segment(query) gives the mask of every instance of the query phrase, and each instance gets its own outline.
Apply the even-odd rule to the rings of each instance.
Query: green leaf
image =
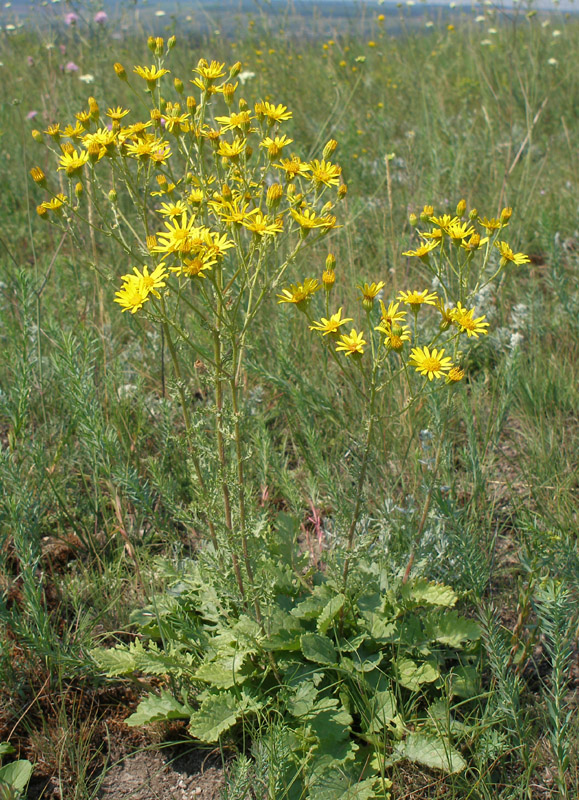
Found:
[[[191,713],[191,708],[178,702],[168,691],[162,691],[160,696],[150,695],[140,702],[135,712],[125,720],[126,724],[132,727],[144,725],[154,722],[172,719],[185,719],[189,717]]]
[[[403,600],[410,602],[416,605],[428,605],[448,607],[454,606],[457,600],[457,596],[451,587],[441,584],[428,582],[426,579],[418,579],[402,585],[400,591]]]
[[[25,790],[33,771],[33,766],[29,760],[17,760],[0,768],[0,785],[6,785],[19,792],[23,792]]]
[[[329,776],[325,776],[312,787],[314,794],[310,791],[310,797],[315,796],[316,800],[373,800],[373,798],[379,798],[383,799],[385,796],[382,790],[377,794],[374,788],[378,780],[374,777],[361,781],[355,781],[350,776],[341,774],[338,772]],[[384,788],[389,788],[389,781]]]
[[[450,774],[459,772],[467,766],[466,762],[459,752],[440,737],[435,737],[416,732],[408,735],[405,741],[400,743],[395,746],[393,754],[397,760],[407,759],[433,769],[438,769]]]
[[[240,684],[248,679],[249,674],[241,672],[247,653],[237,653],[230,656],[221,658],[217,660],[204,663],[197,670],[195,674],[195,678],[216,688],[228,689]]]
[[[112,649],[98,648],[91,650],[91,655],[102,671],[109,677],[116,677],[130,674],[136,670],[136,662],[132,653],[127,650],[122,645]]]
[[[467,698],[474,697],[479,694],[481,687],[480,676],[476,667],[472,666],[465,666],[463,667],[454,667],[451,674],[450,690],[453,695],[462,698]]]
[[[397,678],[401,685],[413,691],[419,690],[422,684],[428,683],[432,683],[440,677],[440,671],[427,661],[418,666],[413,660],[401,658],[394,662]]]
[[[317,622],[317,629],[320,634],[325,634],[331,626],[333,622],[342,610],[346,599],[345,595],[341,593],[337,593],[325,606],[319,616]]]
[[[207,697],[198,711],[194,712],[191,716],[188,730],[192,736],[204,742],[211,743],[216,742],[223,733],[233,727],[244,710],[238,698],[228,691],[217,694],[212,694]]]
[[[480,626],[474,621],[460,616],[454,609],[436,620],[431,620],[426,627],[426,634],[430,640],[435,640],[451,648],[459,648],[466,641],[472,641],[480,639]]]
[[[313,620],[317,618],[326,606],[330,598],[329,592],[323,585],[315,589],[313,594],[309,596],[292,609],[290,613],[297,618],[307,620]]]
[[[15,749],[10,743],[6,742],[2,742],[1,744],[0,742],[0,758],[5,755],[14,753]]]
[[[399,728],[400,719],[397,708],[397,703],[396,698],[391,690],[377,692],[371,697],[368,710],[369,719],[367,729],[368,733],[377,733],[383,730],[385,726]]]
[[[305,658],[316,663],[321,664],[333,665],[337,663],[337,654],[334,646],[330,639],[324,636],[312,633],[301,635],[300,642],[302,652]]]
[[[313,681],[303,681],[297,688],[293,696],[288,703],[288,709],[294,717],[299,717],[304,716],[310,712],[314,706],[318,695],[318,691]]]

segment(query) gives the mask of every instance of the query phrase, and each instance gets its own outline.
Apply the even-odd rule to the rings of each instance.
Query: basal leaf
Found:
[[[454,610],[445,613],[438,620],[431,620],[426,627],[426,633],[429,639],[437,641],[451,648],[459,648],[466,641],[472,641],[480,638],[480,627],[475,621],[467,619],[461,616]]]
[[[154,695],[150,695],[140,702],[135,712],[125,720],[126,724],[132,727],[144,725],[154,722],[175,719],[185,719],[189,717],[191,713],[191,708],[178,702],[168,691],[162,691],[160,696]]]
[[[134,655],[122,646],[111,648],[112,649],[100,648],[91,649],[91,656],[106,675],[110,677],[115,677],[130,674],[136,670],[136,663]]]
[[[302,634],[300,639],[301,649],[305,658],[316,663],[331,665],[337,663],[337,654],[334,646],[331,640],[327,637],[312,633]]]
[[[401,685],[413,691],[417,691],[424,683],[432,683],[440,677],[440,671],[428,662],[417,665],[413,660],[401,658],[394,663],[397,678]]]
[[[425,579],[420,578],[402,585],[400,591],[403,600],[418,605],[428,605],[450,607],[454,606],[457,600],[457,596],[451,587],[441,584],[430,582]]]
[[[370,699],[368,706],[368,718],[367,731],[370,733],[376,733],[383,730],[385,727],[398,726],[400,719],[398,712],[396,698],[392,691],[377,691]]]
[[[459,752],[441,737],[428,736],[424,734],[415,732],[410,734],[404,741],[396,745],[393,754],[397,760],[407,759],[433,769],[438,769],[450,774],[459,772],[466,767],[466,762]]]
[[[207,697],[199,710],[191,715],[188,730],[192,736],[204,742],[211,743],[216,742],[223,733],[233,727],[243,710],[238,698],[229,692],[222,692],[218,694],[212,694]]]
[[[344,594],[338,593],[326,604],[319,616],[317,622],[317,629],[320,634],[325,634],[343,609],[346,598]]]
[[[19,792],[23,792],[25,790],[33,771],[33,766],[30,761],[23,759],[7,764],[0,768],[0,788],[4,785],[9,787]]]

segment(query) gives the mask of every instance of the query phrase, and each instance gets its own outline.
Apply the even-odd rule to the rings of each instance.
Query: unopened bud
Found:
[[[290,183],[287,187],[286,191],[289,198],[293,198],[296,193],[296,187],[294,183]]]
[[[326,144],[323,150],[323,159],[329,159],[330,157],[335,151],[339,143],[334,139],[330,139]]]
[[[334,269],[336,263],[336,259],[334,255],[330,253],[326,258],[325,266],[327,270]]]
[[[46,219],[47,218],[48,210],[42,205],[40,205],[36,207],[36,211],[39,217]]]
[[[501,223],[506,224],[510,219],[512,215],[512,208],[510,207],[504,207],[501,212],[500,219]]]
[[[236,78],[235,77],[240,73],[242,66],[241,61],[238,61],[232,65],[230,69],[229,75],[230,79]]]
[[[149,36],[147,41],[147,45],[149,49],[152,52],[154,52],[156,48],[156,42],[155,37],[151,36]]]
[[[322,282],[326,291],[329,292],[333,287],[336,278],[334,269],[331,267],[327,267],[324,271],[322,275]]]
[[[232,192],[228,184],[224,183],[221,188],[221,193],[222,197],[226,200],[229,200],[232,196]]]
[[[61,151],[65,154],[72,154],[74,151],[74,147],[72,143],[70,142],[65,142],[61,144]]]
[[[150,112],[150,116],[153,121],[158,123],[161,119],[161,113],[160,109],[156,108],[152,108]]]
[[[409,222],[412,227],[416,227],[418,223],[418,218],[415,213],[411,213],[409,216]]]
[[[163,54],[164,48],[164,39],[161,37],[157,37],[155,40],[155,47],[154,51],[157,56],[161,56]]]
[[[194,96],[187,96],[186,101],[187,108],[189,112],[193,112],[197,106],[197,102]]]
[[[30,174],[35,183],[43,186],[46,182],[46,177],[44,173],[40,167],[31,167]]]
[[[167,179],[165,175],[160,174],[156,176],[156,178],[157,182],[160,187],[164,187],[167,183]]]
[[[167,46],[168,50],[172,50],[175,46],[177,42],[176,38],[173,34],[168,40],[167,42]]]
[[[233,101],[234,95],[238,84],[226,83],[223,87],[222,92],[223,90],[223,96],[225,101],[227,105],[231,105]]]
[[[124,80],[127,78],[125,69],[121,63],[117,62],[114,65],[114,69],[116,74],[119,79]]]
[[[472,221],[476,220],[478,216],[478,212],[476,208],[473,208],[469,213],[469,219]]]
[[[90,115],[93,120],[98,120],[100,113],[99,107],[97,101],[93,96],[88,98],[89,111]]]
[[[157,245],[157,241],[156,236],[152,235],[148,235],[146,238],[146,242],[147,248],[150,252],[154,250]]]
[[[100,155],[101,151],[101,146],[96,142],[91,142],[88,147],[88,152],[89,160],[93,163],[99,160]]]
[[[273,209],[277,208],[283,196],[283,190],[282,186],[278,183],[273,183],[268,189],[266,197],[266,204],[268,208]]]
[[[114,204],[115,203],[116,203],[118,198],[116,190],[112,189],[111,189],[108,194],[109,201]]]
[[[239,110],[242,111],[247,110],[248,106],[248,105],[245,99],[244,98],[240,98],[239,103]]]
[[[77,182],[75,186],[75,194],[77,198],[80,198],[84,192],[84,188],[82,183],[81,182]]]
[[[338,191],[338,197],[339,199],[343,199],[347,194],[348,188],[347,189],[347,184],[344,183],[339,186]]]
[[[434,209],[432,205],[425,205],[420,215],[420,220],[423,222],[427,222],[432,217],[434,213]]]
[[[177,78],[174,78],[174,86],[176,90],[179,94],[182,94],[184,90],[184,85],[181,79]]]
[[[31,132],[32,137],[36,142],[40,143],[44,142],[42,133],[38,130],[34,128]]]
[[[466,210],[466,201],[462,198],[458,203],[456,207],[456,216],[460,218],[463,216]]]

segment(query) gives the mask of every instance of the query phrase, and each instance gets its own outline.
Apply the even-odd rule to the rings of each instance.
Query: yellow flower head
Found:
[[[115,297],[114,302],[119,303],[122,307],[123,312],[129,310],[133,315],[137,311],[142,308],[143,304],[148,300],[148,294],[137,277],[133,275],[129,275],[128,280],[124,283],[119,291],[115,293]]]
[[[165,279],[168,274],[163,261],[149,274],[148,268],[145,264],[141,273],[137,267],[133,267],[133,273],[122,276],[122,280],[128,284],[134,281],[138,283],[139,290],[144,297],[148,297],[150,293],[159,299],[160,295],[158,289],[166,286]]]
[[[458,220],[451,222],[448,226],[447,232],[449,236],[455,244],[460,244],[465,239],[475,233],[475,230],[469,222],[462,222]]]
[[[260,236],[265,236],[267,235],[274,236],[283,230],[283,218],[272,219],[272,217],[265,215],[258,209],[254,215],[245,219],[242,223],[245,228]]]
[[[290,158],[281,159],[280,164],[274,164],[273,166],[284,171],[288,181],[292,181],[297,176],[307,174],[311,169],[310,165],[301,161],[299,157],[294,155]]]
[[[73,148],[70,152],[65,152],[60,156],[59,161],[60,165],[57,169],[66,171],[67,176],[73,176],[79,174],[89,158],[88,153],[83,151],[77,153]]]
[[[261,141],[260,146],[266,148],[270,159],[277,158],[281,153],[283,149],[293,142],[293,140],[288,138],[285,134],[281,136],[275,136],[274,138],[266,137]]]
[[[459,217],[452,217],[447,214],[438,217],[432,216],[429,221],[440,228],[444,233],[449,233],[449,227],[454,224],[460,223]]]
[[[174,203],[162,203],[159,212],[162,216],[174,218],[176,216],[180,216],[187,211],[187,207],[185,203],[181,200]]]
[[[328,186],[335,185],[339,185],[340,177],[342,170],[340,166],[333,164],[329,161],[315,159],[309,163],[312,173],[312,179],[318,188],[323,185]]]
[[[255,105],[255,111],[258,118],[259,119],[267,118],[268,124],[270,125],[291,119],[293,115],[291,111],[288,111],[287,107],[281,104],[276,105],[266,101],[262,102],[257,102]]]
[[[316,228],[324,228],[328,230],[334,227],[336,222],[336,217],[332,215],[328,214],[321,216],[317,216],[315,210],[305,208],[301,212],[291,208],[290,212],[295,221],[299,224],[305,234],[310,230]]]
[[[336,351],[345,353],[346,357],[354,356],[356,357],[362,355],[364,351],[363,346],[367,343],[362,336],[364,336],[363,332],[357,333],[355,329],[352,329],[349,335],[345,334],[341,335],[336,346]]]
[[[411,250],[403,252],[403,255],[413,257],[417,257],[423,260],[427,260],[429,258],[429,254],[439,246],[440,240],[433,240],[433,241],[425,243],[421,245],[414,250]]]
[[[409,326],[390,325],[384,321],[374,329],[385,336],[384,344],[388,349],[398,352],[403,348],[404,342],[411,341],[411,334]]]
[[[400,291],[398,296],[399,300],[410,306],[416,313],[422,304],[432,305],[436,305],[437,297],[436,292],[430,292],[426,289],[421,292],[415,291]]]
[[[339,327],[353,320],[349,318],[341,318],[342,306],[338,311],[330,317],[330,319],[323,318],[319,321],[315,321],[310,327],[310,330],[316,330],[321,332],[324,337],[329,334],[333,336],[339,334]]]
[[[281,294],[277,295],[278,299],[278,304],[287,303],[292,303],[297,305],[298,307],[309,301],[315,292],[316,292],[322,287],[317,280],[312,278],[306,278],[302,284],[291,284],[289,288],[284,289]]]
[[[452,362],[450,357],[444,357],[444,349],[433,349],[430,351],[428,346],[414,348],[411,352],[409,363],[415,367],[416,371],[425,376],[430,380],[441,377],[452,368]]]
[[[474,309],[467,310],[458,302],[456,308],[451,311],[451,319],[463,333],[466,332],[469,339],[472,335],[477,339],[479,334],[488,334],[488,330],[489,324],[482,321],[486,318],[485,315],[478,318],[474,318]]]
[[[526,263],[530,263],[530,258],[526,255],[522,253],[515,253],[506,242],[497,242],[495,244],[499,250],[501,257],[501,265],[504,266],[510,261],[516,265],[521,265]]]
[[[222,133],[232,130],[237,128],[244,132],[248,132],[249,130],[252,118],[250,112],[246,110],[243,110],[237,113],[233,112],[228,116],[219,116],[215,117],[215,121],[220,125]]]
[[[405,310],[398,311],[400,304],[399,302],[390,302],[387,310],[382,300],[380,300],[381,312],[381,321],[391,327],[393,325],[405,320],[407,313]]]
[[[234,161],[246,150],[246,139],[237,138],[232,142],[220,141],[219,146],[216,153],[224,158],[233,160]]]
[[[457,366],[453,366],[450,370],[447,375],[447,380],[446,378],[447,383],[456,383],[462,380],[465,375],[465,371]]]
[[[151,88],[155,86],[157,80],[170,72],[169,70],[162,68],[157,68],[154,64],[150,67],[135,66],[133,71],[148,82],[149,88]]]
[[[485,216],[486,217],[479,217],[478,220],[479,224],[490,234],[501,229],[506,226],[507,222],[503,222],[501,219],[493,218],[489,219]]]
[[[208,62],[204,59],[200,59],[196,68],[193,69],[193,72],[197,73],[201,78],[205,86],[209,85],[216,80],[217,80],[225,75],[224,66],[226,64],[215,61]]]
[[[106,114],[111,120],[115,121],[119,121],[131,112],[129,109],[123,109],[120,105],[115,108],[108,108]]]

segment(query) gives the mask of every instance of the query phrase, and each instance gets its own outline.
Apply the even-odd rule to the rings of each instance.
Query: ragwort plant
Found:
[[[450,587],[430,583],[415,573],[413,560],[424,530],[445,436],[441,436],[431,470],[432,477],[406,567],[395,573],[385,559],[369,559],[357,545],[368,465],[377,423],[377,397],[397,386],[404,400],[395,415],[412,414],[426,404],[434,404],[443,422],[451,417],[455,394],[465,382],[469,340],[487,334],[485,316],[477,316],[473,298],[508,267],[529,261],[503,241],[511,209],[490,220],[460,201],[454,214],[438,215],[426,205],[416,225],[417,244],[404,255],[419,259],[432,276],[433,288],[411,288],[384,302],[384,282],[360,283],[362,321],[356,322],[333,304],[337,264],[330,254],[321,278],[311,275],[283,286],[308,249],[337,226],[334,204],[347,193],[340,166],[330,160],[338,144],[331,139],[317,158],[302,160],[282,127],[293,115],[283,104],[260,101],[251,108],[237,95],[239,63],[227,71],[222,63],[201,59],[193,70],[194,94],[186,95],[184,82],[176,76],[169,85],[167,58],[176,40],[149,39],[155,63],[129,73],[115,63],[117,77],[127,83],[147,117],[133,120],[129,109],[110,106],[105,124],[95,98],[66,128],[54,123],[44,133],[58,163],[55,180],[34,167],[31,178],[50,193],[37,212],[77,238],[83,225],[88,226],[96,271],[108,276],[97,258],[97,236],[112,239],[133,267],[122,276],[114,301],[141,323],[160,329],[171,358],[190,456],[194,520],[209,539],[196,560],[163,567],[168,589],[133,617],[142,636],[130,645],[93,653],[106,674],[162,676],[167,687],[150,694],[129,719],[129,725],[186,717],[192,736],[213,743],[240,725],[248,733],[282,720],[284,764],[270,764],[275,797],[334,796],[354,782],[368,797],[388,795],[387,769],[405,758],[455,774],[468,766],[460,751],[476,745],[471,721],[479,691],[478,626],[453,610],[458,598]],[[351,385],[367,423],[340,546],[313,565],[298,540],[300,522],[281,512],[272,520],[259,511],[247,469],[249,451],[244,419],[245,365],[254,321],[275,292],[279,303],[299,310],[345,382]],[[214,396],[211,405],[194,409],[186,370],[191,363]]]

